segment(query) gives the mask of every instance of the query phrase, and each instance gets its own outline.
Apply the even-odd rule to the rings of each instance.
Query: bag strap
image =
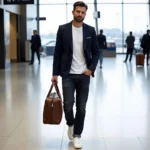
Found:
[[[47,95],[47,97],[49,97],[53,88],[53,84],[52,84],[49,91]]]
[[[52,84],[49,91],[47,95],[47,97],[49,97],[52,91],[53,87],[55,87],[56,92],[61,100],[61,96],[57,83],[54,84]]]
[[[60,99],[61,99],[61,96],[58,86],[57,82],[55,85],[54,83],[55,89],[56,91]]]

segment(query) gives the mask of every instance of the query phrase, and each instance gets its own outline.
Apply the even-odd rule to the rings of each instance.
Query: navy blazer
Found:
[[[41,39],[39,35],[37,33],[36,35],[32,35],[30,42],[31,42],[31,49],[35,50],[40,48],[41,46]]]
[[[70,71],[72,62],[73,53],[73,49],[72,30],[72,22],[59,26],[58,32],[57,33],[56,44],[54,52],[53,71],[53,76],[57,76],[59,75],[63,77],[67,77]],[[100,53],[98,46],[97,41],[96,35],[94,27],[92,27],[88,25],[83,23],[83,46],[84,56],[86,61],[87,69],[90,69],[92,72],[92,76],[94,76],[94,72],[96,68],[98,61]]]

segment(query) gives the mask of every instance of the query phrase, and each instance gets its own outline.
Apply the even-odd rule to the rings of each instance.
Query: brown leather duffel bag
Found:
[[[52,85],[54,84],[52,84],[50,89],[47,95],[45,102],[43,114],[43,123],[46,124],[60,124],[60,123],[62,119],[63,108],[62,107],[62,102],[61,97],[58,86],[57,85],[57,84]],[[51,93],[53,88],[53,87],[55,87],[56,91],[57,92]]]

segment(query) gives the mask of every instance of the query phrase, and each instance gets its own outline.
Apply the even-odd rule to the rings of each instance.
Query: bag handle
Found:
[[[61,99],[61,96],[58,86],[57,82],[55,85],[54,83],[55,89],[56,91],[60,99]]]
[[[53,87],[55,87],[56,92],[61,100],[61,96],[57,83],[54,84],[52,84],[49,91],[47,95],[47,97],[49,97],[52,91]]]

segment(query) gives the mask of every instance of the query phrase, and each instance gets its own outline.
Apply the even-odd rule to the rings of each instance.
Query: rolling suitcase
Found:
[[[144,66],[144,54],[140,53],[137,53],[136,56],[136,66],[138,66],[139,65]]]
[[[52,84],[50,89],[47,95],[44,106],[43,115],[43,123],[46,124],[60,124],[60,123],[62,119],[63,108],[62,107],[62,102],[61,97],[58,86],[57,85],[57,84],[54,85]],[[53,88],[53,87],[55,87],[56,91],[57,92],[51,93]]]

